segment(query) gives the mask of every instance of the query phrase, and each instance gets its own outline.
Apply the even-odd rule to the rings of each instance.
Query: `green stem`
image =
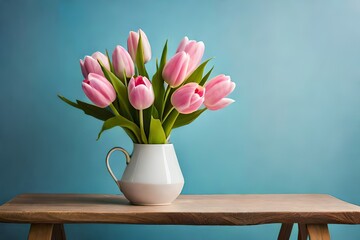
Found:
[[[112,103],[109,105],[113,112],[116,116],[120,116],[119,112],[117,110],[113,104]]]
[[[127,77],[126,74],[126,70],[124,69],[123,73],[124,83],[126,87],[127,89],[128,87]]]
[[[169,137],[172,130],[173,126],[176,121],[176,120],[179,115],[179,112],[176,111],[174,116],[173,113],[174,113],[172,110],[172,114],[173,116],[166,121],[168,122],[164,122],[163,127],[164,127],[164,131],[167,138]]]
[[[168,85],[165,92],[163,104],[161,114],[161,119],[164,114],[165,108],[167,101],[169,95],[171,90],[170,86]]]
[[[171,112],[176,108],[172,107],[163,119],[162,122],[163,124],[165,121],[171,113]]]
[[[114,105],[112,104],[109,105],[113,112],[115,116],[121,116]],[[134,135],[139,143],[141,142],[141,139],[138,138],[136,134],[134,134]],[[130,129],[127,129],[126,132],[128,131],[132,132],[131,131]],[[133,140],[133,139],[131,136],[130,138]]]
[[[141,130],[143,130],[143,124],[144,126],[143,121],[143,110],[139,110],[139,114],[140,126]]]
[[[141,136],[143,143],[147,144],[148,143],[147,140],[144,128],[143,112],[143,110],[139,110],[139,114],[140,126]]]

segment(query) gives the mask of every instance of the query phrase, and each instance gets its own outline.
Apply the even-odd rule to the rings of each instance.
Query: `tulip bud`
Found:
[[[205,47],[204,43],[202,41],[198,42],[194,40],[190,40],[186,37],[184,37],[184,38],[180,43],[176,52],[178,53],[179,52],[183,51],[189,54],[190,58],[189,65],[187,73],[190,74],[198,67],[200,63],[204,53]]]
[[[102,108],[104,108],[110,105],[116,98],[116,94],[114,89],[110,82],[104,77],[98,74],[94,73],[91,73],[83,80],[82,85],[83,90],[87,97],[96,105]]]
[[[93,58],[100,61],[104,66],[106,69],[110,70],[109,60],[107,56],[102,53],[98,51],[92,54],[92,58]]]
[[[139,38],[140,33],[141,35],[142,45],[143,51],[143,55],[144,63],[150,61],[151,57],[151,49],[150,44],[146,35],[140,28],[137,32],[130,31],[129,36],[127,42],[128,51],[130,54],[134,62],[136,61],[136,55],[138,46]]]
[[[196,83],[191,82],[185,85],[176,90],[173,94],[171,98],[171,102],[175,109],[180,113],[185,114],[189,114],[199,109],[202,104],[204,101],[205,92],[205,88],[204,88]]]
[[[218,110],[223,108],[229,105],[235,101],[233,99],[225,98],[228,95],[233,91],[236,85],[234,82],[232,82],[230,77],[222,74],[215,77],[208,82],[205,86],[206,91],[204,104],[208,109],[213,110]]]
[[[163,70],[162,75],[165,81],[169,86],[174,88],[177,87],[182,84],[187,76],[187,72],[190,58],[188,54],[182,51],[173,56],[166,64]]]
[[[83,59],[85,60],[80,60],[80,64],[82,73],[85,79],[88,75],[90,73],[95,73],[104,76],[100,65],[98,62],[98,60],[100,60],[106,69],[110,70],[110,67],[108,59],[103,53],[99,52],[95,52],[92,56],[87,56]]]
[[[155,98],[153,90],[151,83],[147,78],[142,76],[139,76],[135,78],[134,77],[132,78],[131,79],[128,86],[129,100],[131,104],[135,109],[140,110],[146,109],[150,107],[153,103]]]
[[[120,79],[124,80],[124,71],[126,75],[126,77],[131,77],[135,74],[134,68],[134,64],[128,52],[122,47],[118,45],[115,49],[112,55],[113,64],[115,72],[115,73]]]

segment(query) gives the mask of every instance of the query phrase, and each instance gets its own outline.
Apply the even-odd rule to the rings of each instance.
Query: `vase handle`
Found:
[[[114,180],[117,185],[118,185],[118,180],[112,171],[110,165],[109,161],[111,154],[115,151],[120,151],[125,154],[126,160],[126,164],[129,164],[130,160],[130,156],[128,152],[123,148],[119,147],[114,147],[107,153],[106,158],[106,165],[109,172],[111,176]]]

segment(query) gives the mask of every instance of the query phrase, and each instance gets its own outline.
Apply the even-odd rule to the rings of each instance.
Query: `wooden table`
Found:
[[[64,223],[108,223],[131,224],[160,224],[183,225],[251,225],[275,223],[282,223],[278,239],[289,239],[294,222],[298,224],[299,230],[298,239],[306,239],[309,235],[311,240],[324,239],[330,239],[327,224],[360,224],[360,207],[340,200],[329,195],[317,194],[235,195],[181,195],[172,205],[164,206],[138,206],[130,205],[126,199],[120,195],[59,194],[21,194],[0,207],[0,222],[15,223],[30,223],[31,225],[28,239],[32,240],[51,239],[61,240],[65,239]]]

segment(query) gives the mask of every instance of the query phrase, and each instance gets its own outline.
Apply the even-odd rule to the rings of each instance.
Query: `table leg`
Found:
[[[305,224],[298,223],[298,240],[307,240],[308,234],[307,229]]]
[[[330,240],[330,235],[329,233],[327,224],[308,224],[306,225],[310,238],[310,240]]]
[[[283,223],[282,225],[278,236],[278,240],[289,240],[293,226],[293,223]]]
[[[28,240],[51,240],[54,224],[31,224],[30,231],[29,230]]]
[[[66,240],[66,238],[63,224],[49,224],[45,223],[47,224],[31,224],[30,231],[29,230],[28,240]]]
[[[52,236],[52,240],[66,240],[66,238],[64,226],[63,224],[55,224],[53,230]]]

